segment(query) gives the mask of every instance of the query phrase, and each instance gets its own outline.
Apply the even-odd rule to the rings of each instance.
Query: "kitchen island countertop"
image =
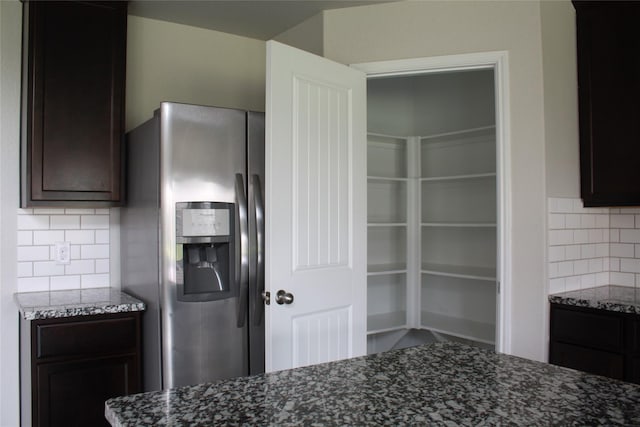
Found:
[[[208,425],[275,425],[279,426],[322,425],[558,425],[640,425],[640,386],[451,342],[444,342],[255,376],[109,399],[106,403],[105,417],[115,427],[142,425],[201,426]]]

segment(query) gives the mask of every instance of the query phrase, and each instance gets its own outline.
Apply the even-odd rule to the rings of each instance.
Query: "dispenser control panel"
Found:
[[[230,234],[230,221],[228,209],[184,209],[182,212],[182,237],[215,236],[226,236]]]

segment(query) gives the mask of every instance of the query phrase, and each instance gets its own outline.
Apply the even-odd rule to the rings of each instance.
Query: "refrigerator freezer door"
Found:
[[[265,167],[265,113],[253,112],[248,112],[247,119],[248,151],[247,156],[248,162],[247,169],[249,215],[249,242],[250,252],[249,275],[249,322],[250,374],[264,373],[265,357],[264,303],[262,299],[262,292],[264,288],[264,262],[265,258],[264,221],[265,216],[264,203]]]
[[[176,297],[176,202],[215,202],[236,203],[235,180],[236,174],[246,175],[246,111],[172,103],[162,103],[160,111],[161,156],[160,181],[161,236],[160,241],[161,266],[160,273],[160,304],[162,341],[163,389],[248,374],[248,334],[246,327],[238,328],[237,316],[238,304],[237,297],[217,301],[199,302],[179,301]],[[239,232],[236,220],[235,235]],[[236,243],[236,260],[239,255]]]

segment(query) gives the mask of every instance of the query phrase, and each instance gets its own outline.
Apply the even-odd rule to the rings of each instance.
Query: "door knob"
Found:
[[[290,293],[287,292],[283,290],[278,290],[276,296],[276,300],[277,304],[281,305],[284,304],[291,304],[294,300],[294,296]]]

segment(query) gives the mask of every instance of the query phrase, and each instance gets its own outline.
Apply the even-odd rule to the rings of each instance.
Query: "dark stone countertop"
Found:
[[[640,425],[640,386],[460,344],[448,342],[427,345],[279,372],[116,398],[107,401],[105,415],[113,427],[150,425],[171,426],[251,425],[295,426],[434,425],[452,426],[519,425]]]
[[[143,302],[115,288],[94,288],[86,289],[18,293],[14,294],[14,299],[24,319],[29,320],[70,317],[75,316],[141,311],[145,310],[146,306]]]
[[[640,314],[640,289],[632,287],[609,285],[549,295],[548,299],[552,303],[582,307],[587,307],[623,313]]]

